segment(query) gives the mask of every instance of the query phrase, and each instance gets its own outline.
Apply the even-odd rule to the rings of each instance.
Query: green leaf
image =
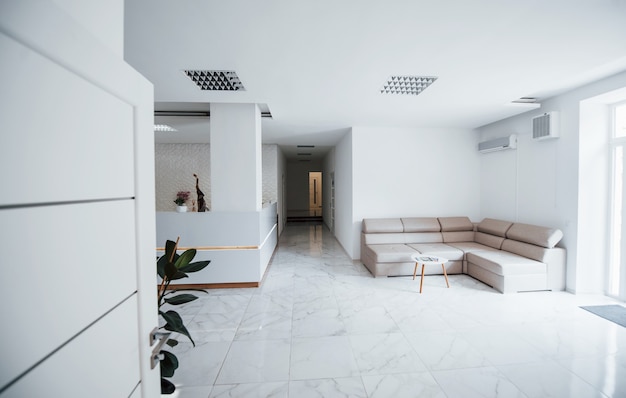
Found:
[[[171,298],[167,298],[166,297],[165,302],[172,305],[179,305],[193,301],[197,299],[198,297],[191,294],[180,294]]]
[[[191,263],[187,265],[179,267],[179,270],[186,273],[195,272],[199,271],[205,268],[210,263],[210,259],[206,261],[202,261]]]
[[[189,249],[184,252],[180,256],[175,263],[176,268],[180,269],[182,267],[187,265],[192,261],[196,254],[196,249]]]
[[[178,345],[178,340],[174,339],[168,339],[166,342],[167,345],[171,347],[174,347]]]
[[[170,263],[169,263],[165,265],[165,274],[168,280],[174,280],[181,279],[187,277],[187,275],[183,272],[179,271],[174,264]]]
[[[169,260],[171,258],[172,254],[173,253],[176,246],[176,242],[169,240],[167,240],[165,246],[165,254],[166,260]]]
[[[167,262],[165,256],[161,256],[157,261],[157,272],[158,276],[162,279],[164,279],[165,275],[165,266]]]
[[[163,317],[166,322],[164,328],[170,331],[177,332],[186,336],[189,338],[195,348],[195,343],[186,327],[185,327],[182,319],[178,313],[172,310],[171,310],[164,313],[163,312],[159,312]]]
[[[164,357],[160,362],[160,369],[161,377],[171,377],[174,375],[175,371],[179,366],[178,360],[176,356],[170,352],[161,350],[160,352]]]
[[[161,394],[165,395],[169,395],[174,393],[176,388],[174,384],[168,380],[164,378],[161,378]]]

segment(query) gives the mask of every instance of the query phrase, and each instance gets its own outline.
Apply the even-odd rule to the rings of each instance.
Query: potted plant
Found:
[[[161,308],[166,304],[176,306],[196,300],[197,296],[187,293],[180,293],[180,290],[168,290],[171,281],[188,277],[187,273],[197,272],[205,268],[211,261],[205,261],[191,262],[196,254],[196,249],[188,249],[180,255],[176,253],[179,239],[175,242],[167,240],[165,247],[165,254],[157,259],[157,274],[162,280],[158,288],[158,309],[159,315],[165,323],[161,328],[173,332],[187,336],[195,348],[195,344],[181,317],[174,309],[165,311]],[[171,378],[178,367],[178,358],[169,351],[161,350],[160,370],[161,374],[161,394],[172,394],[175,390],[174,384],[165,378]],[[166,344],[171,347],[175,347],[179,342],[175,339],[169,338]],[[199,290],[205,293],[207,291]]]
[[[190,193],[189,191],[179,191],[174,202],[177,206],[177,212],[186,212],[187,210],[186,202],[189,199]]]

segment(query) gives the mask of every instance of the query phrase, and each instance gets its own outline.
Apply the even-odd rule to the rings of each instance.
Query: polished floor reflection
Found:
[[[210,290],[208,295],[180,309],[197,344],[195,348],[184,342],[175,348],[181,364],[173,380],[178,387],[175,397],[325,397],[463,397],[626,397],[626,329],[579,308],[579,306],[613,303],[610,299],[598,296],[573,295],[563,292],[544,292],[503,295],[466,275],[450,275],[450,289],[445,288],[444,276],[427,276],[424,282],[424,294],[418,294],[419,282],[411,277],[375,278],[358,262],[352,262],[325,227],[308,223],[287,223],[261,289]]]

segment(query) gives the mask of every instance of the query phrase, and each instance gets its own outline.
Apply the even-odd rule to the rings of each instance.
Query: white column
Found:
[[[262,198],[262,161],[261,138],[261,115],[257,104],[239,104],[211,103],[210,113],[211,197],[211,211],[260,211]]]

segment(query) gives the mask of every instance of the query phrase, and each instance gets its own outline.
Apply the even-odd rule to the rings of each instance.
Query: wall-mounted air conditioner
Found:
[[[558,112],[553,111],[532,118],[532,138],[538,140],[554,138],[559,138]]]
[[[516,149],[517,145],[517,137],[514,133],[513,135],[498,138],[482,142],[479,143],[478,148],[479,152],[484,153],[492,152],[497,151],[508,149]]]

